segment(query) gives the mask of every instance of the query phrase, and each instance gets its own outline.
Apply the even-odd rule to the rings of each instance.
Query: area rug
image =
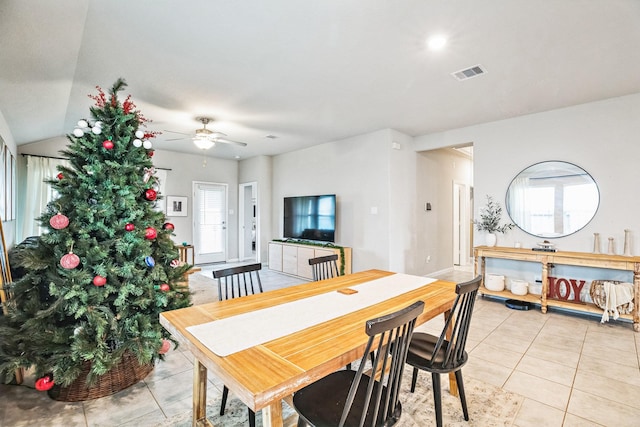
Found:
[[[470,420],[466,422],[463,417],[459,398],[449,395],[447,375],[443,375],[442,405],[443,409],[443,424],[448,427],[469,426],[486,427],[511,426],[524,399],[523,397],[492,385],[486,384],[472,378],[464,378]],[[397,427],[424,427],[436,425],[430,373],[420,372],[415,393],[410,393],[411,369],[407,368],[404,373],[401,400],[403,407],[403,413]],[[207,402],[207,417],[214,426],[233,427],[243,427],[249,425],[246,405],[230,394],[224,417],[219,415],[220,399],[219,394]],[[191,427],[191,411],[167,419],[156,427]],[[295,411],[283,402],[283,417],[287,426],[295,426],[297,421]],[[262,415],[259,411],[256,415],[256,426],[262,426]]]
[[[202,272],[197,272],[189,276],[189,289],[192,294],[192,305],[198,305],[218,301],[217,292],[217,284],[216,280],[203,274]],[[210,271],[208,275],[211,275]]]

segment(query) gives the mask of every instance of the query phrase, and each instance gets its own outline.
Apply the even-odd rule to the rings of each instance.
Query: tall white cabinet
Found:
[[[344,274],[351,274],[351,248],[346,247],[342,247],[342,251],[337,247],[326,246],[306,245],[302,243],[294,243],[271,241],[269,245],[268,257],[269,263],[269,269],[291,275],[310,280],[312,279],[312,271],[311,266],[307,263],[310,258],[335,254],[339,255],[338,264],[339,269],[341,264],[342,252],[344,253]]]

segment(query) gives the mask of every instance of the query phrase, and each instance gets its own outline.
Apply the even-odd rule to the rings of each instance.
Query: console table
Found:
[[[633,321],[633,327],[636,332],[640,331],[640,312],[639,308],[640,298],[640,257],[617,255],[557,251],[553,252],[535,251],[531,249],[518,248],[478,246],[474,248],[474,274],[481,274],[483,279],[479,293],[540,304],[542,313],[547,313],[548,306],[598,314],[602,314],[603,310],[599,308],[594,304],[586,303],[578,304],[561,300],[547,298],[549,291],[549,273],[555,264],[630,271],[633,275],[634,295],[634,308],[631,314],[621,314],[620,316]],[[542,272],[542,295],[527,294],[522,296],[513,294],[509,291],[490,291],[484,287],[485,271],[485,258],[491,258],[540,263]]]

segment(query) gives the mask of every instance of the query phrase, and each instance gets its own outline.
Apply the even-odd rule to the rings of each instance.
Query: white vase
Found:
[[[631,249],[631,238],[630,234],[631,230],[625,228],[624,233],[624,256],[632,256]]]
[[[600,254],[600,234],[598,233],[594,233],[594,246],[593,253],[596,254]]]
[[[497,241],[497,235],[493,233],[487,233],[485,237],[485,240],[486,246],[492,247],[496,245]]]

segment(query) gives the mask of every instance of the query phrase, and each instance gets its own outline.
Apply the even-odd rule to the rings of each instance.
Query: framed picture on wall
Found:
[[[185,196],[166,196],[166,215],[172,217],[181,217],[188,216],[187,203],[189,199]]]

